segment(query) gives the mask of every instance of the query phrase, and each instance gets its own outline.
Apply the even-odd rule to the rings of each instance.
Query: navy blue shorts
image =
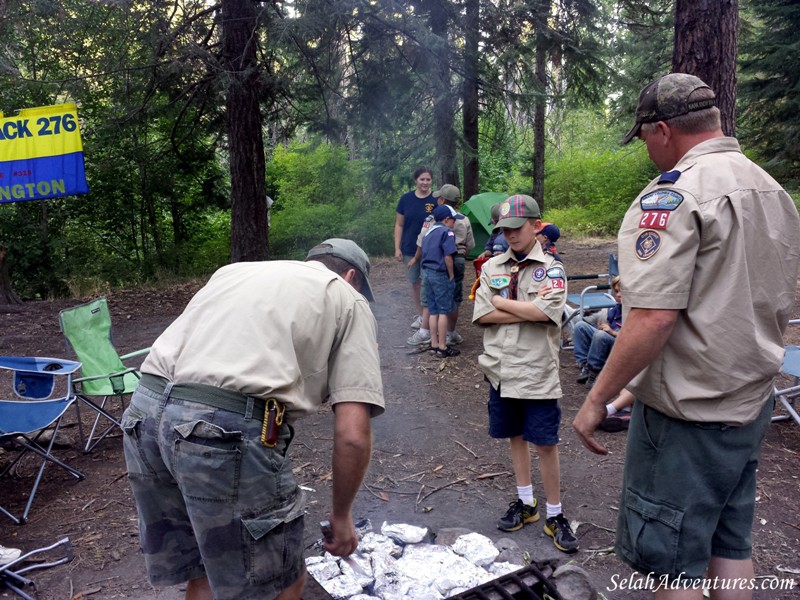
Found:
[[[493,438],[509,438],[521,436],[530,443],[541,446],[553,446],[558,444],[559,440],[558,434],[561,418],[561,411],[557,399],[529,400],[502,397],[499,390],[495,390],[490,384],[488,405],[489,421],[489,435]]]

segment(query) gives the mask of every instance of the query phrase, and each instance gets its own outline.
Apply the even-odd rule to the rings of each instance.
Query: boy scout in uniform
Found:
[[[608,360],[573,424],[586,448],[603,455],[606,450],[592,435],[606,413],[605,404],[626,385],[636,397],[630,424],[615,551],[627,564],[668,584],[657,589],[656,598],[702,599],[701,578],[726,584],[727,588],[711,590],[711,598],[738,599],[752,598],[753,569],[751,549],[758,458],[774,405],[773,380],[780,368],[784,351],[783,334],[794,307],[800,249],[800,220],[791,197],[769,175],[743,155],[735,138],[723,136],[713,91],[697,77],[674,72],[643,88],[636,111],[636,122],[623,141],[638,137],[646,143],[650,158],[662,171],[629,207],[618,235],[620,270],[624,278],[625,325]]]
[[[534,199],[524,195],[516,195],[508,198],[501,206],[497,227],[502,229],[510,248],[504,253],[493,257],[483,265],[476,294],[473,321],[484,326],[484,352],[479,358],[479,364],[489,383],[489,435],[495,438],[509,438],[518,496],[498,523],[498,528],[505,531],[514,531],[539,519],[537,501],[533,495],[529,443],[533,443],[538,455],[546,501],[547,515],[544,530],[553,540],[557,548],[565,552],[575,552],[579,545],[561,508],[558,445],[561,414],[558,401],[562,395],[559,379],[560,324],[566,299],[566,277],[563,266],[553,255],[544,252],[536,237],[542,226],[540,209]]]
[[[466,257],[475,246],[474,235],[470,221],[461,214],[462,218],[456,220],[454,230],[457,253],[454,259],[455,282],[454,296],[455,310],[448,317],[447,346],[456,345],[463,342],[463,338],[456,330],[460,305],[463,299],[463,285]],[[457,211],[461,201],[460,188],[450,184],[445,184],[440,189],[433,193],[433,197],[439,199],[439,203],[445,203]]]
[[[304,580],[303,543],[304,498],[295,480],[288,454],[295,421],[329,400],[334,411],[332,530],[324,549],[338,556],[350,555],[358,545],[350,511],[372,454],[370,418],[384,411],[375,321],[366,300],[374,300],[368,279],[370,264],[366,254],[351,240],[330,239],[311,249],[305,261],[240,262],[220,268],[192,299],[184,311],[155,342],[141,369],[142,378],[122,419],[126,463],[139,517],[140,539],[150,582],[159,586],[187,582],[186,600],[300,599]]]

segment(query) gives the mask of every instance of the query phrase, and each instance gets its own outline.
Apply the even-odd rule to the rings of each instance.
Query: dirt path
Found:
[[[390,259],[376,260],[371,278],[377,299],[374,311],[378,322],[387,412],[374,421],[374,456],[365,484],[356,501],[354,515],[369,518],[377,528],[384,521],[428,526],[435,531],[445,527],[465,527],[495,539],[506,536],[494,526],[515,490],[506,444],[487,438],[486,385],[475,361],[481,349],[480,331],[470,324],[472,304],[465,300],[458,327],[465,339],[461,356],[440,361],[423,354],[410,354],[406,341],[413,312],[408,287],[399,265]],[[17,528],[6,519],[0,522],[0,543],[29,549],[69,535],[77,558],[67,565],[33,575],[43,600],[61,600],[82,592],[92,598],[112,598],[177,600],[183,596],[180,589],[154,590],[147,584],[138,547],[134,508],[125,478],[119,438],[102,443],[91,455],[82,455],[74,447],[63,451],[68,461],[87,473],[85,481],[74,482],[49,468],[27,525]],[[591,573],[595,586],[609,598],[641,598],[636,592],[607,591],[614,577],[628,577],[631,571],[611,553],[626,434],[601,434],[612,451],[606,458],[589,454],[568,427],[586,392],[573,381],[578,372],[569,353],[563,353],[561,373],[564,390],[561,459],[564,509],[571,520],[579,522],[580,552],[570,557],[557,551],[538,523],[509,535],[537,561],[574,561]],[[800,522],[796,508],[800,427],[781,423],[772,425],[763,456],[754,536],[756,572],[758,576],[796,577],[779,569],[800,569]],[[167,290],[140,290],[109,295],[117,347],[123,352],[147,346],[181,310],[199,284],[187,284]],[[297,479],[311,490],[306,529],[307,547],[319,537],[314,525],[329,510],[332,419],[328,410],[299,422],[292,450]],[[65,348],[57,325],[57,312],[75,301],[29,303],[19,308],[0,308],[0,353],[64,356]],[[605,271],[607,252],[614,247],[607,242],[588,244],[558,244],[569,273]],[[18,485],[29,480],[4,479],[0,491],[0,502],[18,506]],[[795,596],[758,591],[756,599],[790,598]],[[534,490],[542,498],[540,479],[534,463]]]

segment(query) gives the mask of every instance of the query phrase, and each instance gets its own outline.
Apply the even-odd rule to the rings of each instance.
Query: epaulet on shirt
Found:
[[[657,183],[662,184],[666,183],[673,184],[681,177],[681,171],[677,170],[678,169],[666,172],[662,172],[660,177]]]

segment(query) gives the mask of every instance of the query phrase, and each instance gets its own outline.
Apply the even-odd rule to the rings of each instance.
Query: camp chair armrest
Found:
[[[149,353],[150,347],[142,349],[120,356],[120,359],[124,361],[124,360]]]
[[[567,278],[568,281],[583,280],[587,280],[607,278],[611,275],[605,273],[603,274],[582,274],[568,275]]]
[[[115,377],[119,377],[125,375],[129,373],[134,373],[138,370],[135,368],[128,368],[126,370],[114,373],[102,375],[92,376],[73,379],[73,383],[80,383],[86,381],[90,381],[106,379],[110,379]]]

